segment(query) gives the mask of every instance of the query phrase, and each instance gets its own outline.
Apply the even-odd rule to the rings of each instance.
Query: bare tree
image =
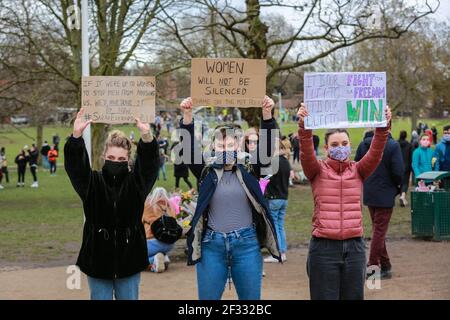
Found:
[[[268,0],[246,0],[244,5],[238,5],[235,1],[221,0],[193,0],[183,2],[184,10],[179,9],[164,10],[162,33],[165,41],[172,51],[178,52],[179,62],[195,57],[210,56],[253,58],[266,58],[268,63],[267,86],[267,93],[271,94],[273,89],[279,85],[280,75],[313,63],[341,49],[349,47],[368,40],[381,38],[396,39],[401,37],[419,20],[437,10],[440,1],[419,0],[415,6],[407,6],[405,1],[384,0],[375,5],[371,0],[320,0],[298,1]],[[250,125],[255,125],[260,119],[253,109],[243,109],[243,116]],[[277,11],[284,28],[279,28],[280,24],[275,25],[269,20],[273,11]],[[221,47],[225,49],[221,52],[217,47],[217,38],[223,39]],[[207,39],[206,34],[215,35]],[[296,21],[288,21],[288,17]]]
[[[13,56],[18,52],[25,57],[31,57],[37,60],[37,66],[28,73],[34,77],[30,81],[42,74],[57,76],[59,80],[67,83],[69,87],[68,93],[73,94],[74,106],[80,106],[81,52],[81,31],[77,26],[79,9],[74,6],[74,0],[0,0],[0,51],[7,50]],[[91,75],[120,75],[126,73],[127,66],[137,59],[139,45],[146,35],[154,30],[155,18],[159,13],[163,5],[169,5],[172,0],[89,0],[91,11],[90,15],[91,71]],[[94,124],[93,129],[93,166],[99,169],[102,147],[109,126]],[[21,64],[12,63],[5,55],[0,55],[0,64],[9,69],[26,71]],[[11,79],[13,83],[22,83],[28,79],[23,78]],[[20,100],[20,95],[13,98]]]

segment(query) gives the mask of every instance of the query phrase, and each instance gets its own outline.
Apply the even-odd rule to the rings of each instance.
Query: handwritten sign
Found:
[[[307,106],[309,112],[309,116],[305,118],[305,128],[309,129],[328,128],[382,127],[387,125],[385,117],[386,97],[386,72],[343,72],[341,73],[304,73],[304,101]]]
[[[96,123],[105,123],[114,124],[135,122],[135,117],[140,118],[142,122],[148,123],[154,122],[155,116],[155,77],[127,76],[91,76],[82,78],[82,106],[86,107],[86,111],[85,116],[87,120],[91,119]]]
[[[191,68],[191,95],[194,106],[241,107],[239,108],[254,107],[261,107],[266,91],[266,60],[258,59],[217,59],[193,58]]]

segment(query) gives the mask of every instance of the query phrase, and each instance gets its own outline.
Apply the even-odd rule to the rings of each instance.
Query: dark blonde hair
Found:
[[[129,159],[131,158],[131,154],[132,144],[128,137],[121,131],[119,130],[112,130],[108,135],[107,139],[106,139],[102,157],[104,161],[104,159],[107,151],[109,147],[116,147],[125,149],[128,153],[128,157]]]

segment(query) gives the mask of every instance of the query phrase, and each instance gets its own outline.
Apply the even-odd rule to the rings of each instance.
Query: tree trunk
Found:
[[[247,41],[247,58],[254,59],[265,59],[267,56],[267,38],[268,26],[263,23],[260,19],[260,5],[259,0],[246,0],[246,10],[249,26],[248,32],[250,40]],[[241,110],[242,118],[248,123],[249,127],[259,127],[261,116],[261,108],[242,108]],[[271,84],[266,84],[266,92],[270,95],[272,92]]]
[[[103,163],[103,153],[105,140],[106,140],[109,128],[109,125],[101,124],[91,124],[91,133],[92,139],[91,137],[92,147],[92,166],[94,170],[101,170]]]
[[[36,145],[38,151],[40,151],[41,148],[43,143],[43,126],[41,122],[38,122],[37,125]],[[40,155],[38,159],[38,164],[41,165],[42,163],[42,159]]]

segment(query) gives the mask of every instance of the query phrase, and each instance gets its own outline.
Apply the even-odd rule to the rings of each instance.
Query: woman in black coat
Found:
[[[152,134],[149,126],[136,119],[136,123],[141,135],[141,139],[138,144],[136,161],[133,170],[128,169],[131,150],[131,143],[125,134],[117,130],[110,133],[106,141],[103,155],[105,162],[101,171],[92,171],[90,165],[82,134],[84,130],[91,121],[85,121],[83,116],[84,112],[83,107],[78,114],[74,124],[73,134],[67,141],[65,147],[65,167],[74,188],[83,202],[85,221],[83,233],[83,240],[77,262],[77,266],[87,275],[90,289],[91,299],[112,299],[114,293],[115,299],[138,299],[140,278],[140,272],[147,269],[148,265],[147,248],[144,228],[141,221],[145,200],[156,180],[159,164],[159,150],[158,145]]]
[[[27,163],[29,162],[29,156],[26,155],[25,150],[21,150],[19,154],[16,156],[15,161],[17,165],[18,174],[18,178],[17,187],[24,187],[25,185],[25,181],[24,183],[25,177]]]
[[[180,184],[180,179],[183,179],[190,189],[194,188],[192,184],[189,180],[189,169],[187,165],[182,161],[182,153],[181,151],[179,156],[176,151],[175,153],[174,169],[175,183],[175,188],[178,189]],[[179,145],[179,141],[173,143],[171,150],[173,152],[177,150],[177,145]]]

